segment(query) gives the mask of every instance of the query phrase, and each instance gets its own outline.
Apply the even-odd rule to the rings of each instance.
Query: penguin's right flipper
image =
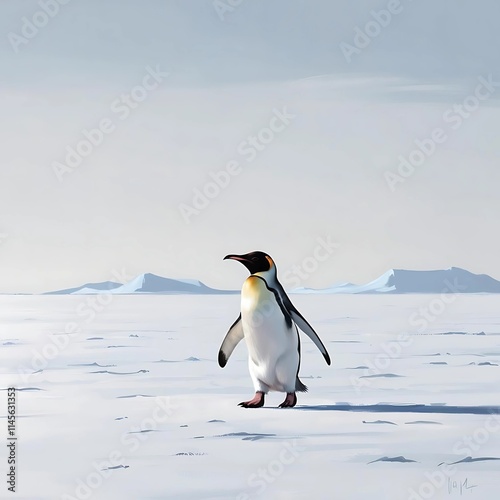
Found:
[[[218,362],[220,367],[224,367],[237,344],[242,340],[244,336],[241,318],[241,313],[237,319],[230,328],[223,341],[219,351],[218,358]]]

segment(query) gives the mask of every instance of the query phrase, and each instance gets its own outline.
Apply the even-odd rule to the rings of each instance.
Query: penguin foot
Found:
[[[290,408],[295,406],[297,402],[297,398],[295,393],[287,393],[287,395],[285,399],[279,406],[279,408]]]
[[[239,403],[238,406],[240,406],[246,408],[258,408],[263,406],[264,404],[265,395],[263,392],[257,391],[253,399],[248,401]]]

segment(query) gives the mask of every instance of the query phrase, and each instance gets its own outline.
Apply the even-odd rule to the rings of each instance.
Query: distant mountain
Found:
[[[422,271],[391,269],[376,279],[364,285],[358,285],[350,283],[339,283],[325,289],[319,289],[300,288],[292,290],[291,293],[308,294],[376,294],[380,293],[391,294],[418,293],[500,293],[500,282],[487,275],[478,275],[460,268],[453,267],[446,270]],[[106,291],[113,294],[234,294],[240,291],[214,289],[197,280],[179,280],[162,277],[151,273],[145,273],[124,284],[109,281],[97,283],[88,283],[78,287],[45,293],[62,295],[73,294],[98,294]]]
[[[346,294],[369,293],[387,293],[392,294],[417,293],[500,293],[500,282],[487,275],[479,275],[460,268],[453,267],[446,270],[422,271],[391,269],[375,280],[364,285],[357,285],[349,283],[341,283],[325,289],[315,289],[301,288],[293,290],[294,293],[315,294]]]
[[[55,291],[49,292],[44,293],[48,295],[55,294],[76,294],[95,293],[99,293],[103,291],[108,291],[124,286],[120,283],[109,281],[104,282],[94,283],[88,283],[84,285],[78,287]]]
[[[240,292],[227,290],[219,290],[208,287],[200,281],[194,280],[177,280],[163,277],[150,273],[146,273],[138,276],[126,284],[117,283],[108,281],[99,283],[90,283],[77,287],[58,291],[48,292],[45,294],[57,294],[61,295],[70,294],[98,294],[104,291],[114,294],[231,294]]]
[[[129,282],[111,291],[115,294],[156,293],[192,294],[218,294],[237,293],[232,291],[212,289],[201,282],[196,280],[178,280],[166,278],[149,273],[141,275]]]

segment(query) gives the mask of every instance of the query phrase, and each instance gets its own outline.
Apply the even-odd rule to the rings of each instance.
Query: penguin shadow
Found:
[[[407,404],[399,405],[385,404],[363,405],[352,405],[345,403],[340,404],[324,405],[304,405],[296,406],[294,410],[305,411],[334,411],[355,412],[378,413],[397,413],[401,414],[410,413],[437,414],[472,414],[477,415],[496,414],[500,414],[500,406],[450,406],[439,404]]]

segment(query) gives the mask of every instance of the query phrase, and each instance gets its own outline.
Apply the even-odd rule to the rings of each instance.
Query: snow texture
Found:
[[[6,432],[7,387],[17,386],[18,492],[12,496],[24,500],[53,500],[248,499],[403,500],[460,498],[456,485],[462,485],[464,497],[473,500],[498,499],[500,444],[500,295],[459,295],[423,330],[415,329],[408,318],[441,299],[439,295],[376,295],[294,296],[295,305],[316,329],[332,355],[332,366],[328,367],[309,338],[302,336],[301,376],[308,379],[309,393],[299,395],[297,408],[277,409],[284,394],[270,393],[264,408],[252,410],[236,406],[253,394],[247,366],[247,350],[242,342],[222,370],[216,362],[220,343],[239,310],[239,296],[151,295],[144,297],[116,295],[104,306],[83,295],[0,296],[0,343],[11,342],[0,350],[0,423]],[[429,365],[429,360],[446,360],[447,364]],[[442,332],[462,332],[470,334],[446,335]],[[398,377],[369,376],[393,373]],[[7,498],[6,483],[0,497]]]

